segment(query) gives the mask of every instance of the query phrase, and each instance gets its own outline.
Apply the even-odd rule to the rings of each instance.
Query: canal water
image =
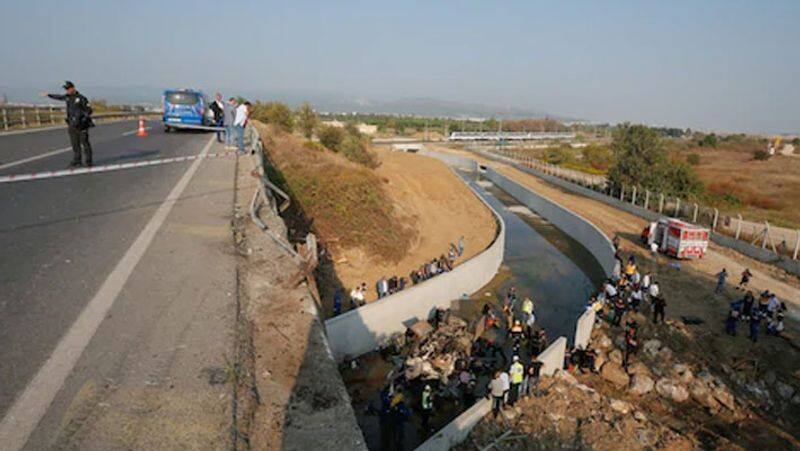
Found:
[[[604,278],[601,267],[590,253],[580,244],[497,187],[473,173],[459,172],[460,176],[488,203],[498,212],[505,222],[506,230],[504,263],[494,280],[468,298],[455,301],[450,305],[454,314],[470,322],[480,317],[483,304],[488,303],[499,309],[501,300],[512,286],[516,287],[519,300],[529,297],[534,301],[536,325],[545,329],[550,340],[564,335],[572,343],[576,319],[584,311],[587,300],[596,292]],[[377,410],[380,405],[380,391],[386,384],[386,376],[394,365],[377,353],[370,353],[360,358],[358,368],[343,368],[342,375],[351,397],[357,419],[371,450],[395,449],[387,444],[386,430],[382,435]],[[456,401],[441,399],[430,425],[437,431],[467,408]],[[414,414],[405,427],[403,449],[413,449],[426,439],[419,431],[419,418]],[[417,407],[417,392],[422,388],[413,383],[411,389],[406,391],[410,408]],[[482,396],[485,381],[479,379],[477,396]]]

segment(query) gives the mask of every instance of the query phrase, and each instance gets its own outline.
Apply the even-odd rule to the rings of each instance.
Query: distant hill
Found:
[[[572,118],[555,116],[541,111],[516,107],[503,107],[479,103],[445,100],[428,97],[418,97],[389,100],[371,99],[312,90],[277,90],[259,89],[239,90],[219,89],[225,97],[241,95],[252,100],[277,100],[295,107],[306,101],[312,104],[317,111],[338,112],[383,113],[409,115],[462,118],[543,118],[548,117],[562,121],[575,120]],[[78,89],[92,99],[104,99],[111,103],[138,104],[160,104],[161,94],[166,87],[144,86],[126,86],[118,87],[83,85],[78,84]],[[31,87],[12,87],[0,86],[0,96],[5,94],[10,102],[42,103],[47,101],[37,97],[39,90],[47,89],[58,93],[60,84],[51,86]],[[217,90],[200,87],[210,94]]]

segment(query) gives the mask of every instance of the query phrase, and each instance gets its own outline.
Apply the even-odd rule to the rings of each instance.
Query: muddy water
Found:
[[[451,307],[456,315],[471,322],[479,318],[484,302],[499,307],[499,302],[512,285],[516,287],[520,299],[531,297],[534,301],[537,325],[544,328],[551,339],[564,335],[572,342],[575,322],[584,309],[587,299],[597,290],[604,277],[599,265],[591,254],[578,243],[504,192],[490,183],[477,180],[473,174],[461,173],[462,177],[500,214],[506,225],[505,257],[503,267],[494,280],[467,299],[454,301]],[[379,391],[386,385],[386,377],[393,365],[375,352],[360,358],[360,365],[357,369],[347,368],[341,371],[351,396],[358,421],[366,438],[368,447],[373,450],[392,449],[385,428],[383,435],[376,410],[380,405]],[[431,424],[434,429],[439,429],[468,407],[453,400],[440,398]],[[419,417],[413,414],[405,426],[403,449],[413,449],[425,439],[419,430]],[[418,407],[419,384],[413,384],[408,391],[408,405],[413,409]],[[481,390],[486,381],[480,380],[478,385]]]

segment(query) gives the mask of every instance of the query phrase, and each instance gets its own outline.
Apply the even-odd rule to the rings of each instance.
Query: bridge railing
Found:
[[[0,105],[0,131],[6,131],[50,126],[53,125],[61,125],[65,123],[66,115],[66,108],[63,106],[39,106],[17,105]],[[92,114],[93,119],[99,121],[118,118],[132,118],[141,116],[160,115],[161,112],[129,110],[123,111],[112,111]]]

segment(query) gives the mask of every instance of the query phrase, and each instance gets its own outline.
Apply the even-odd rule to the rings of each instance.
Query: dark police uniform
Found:
[[[77,166],[82,164],[82,154],[85,159],[85,163],[88,167],[92,165],[92,149],[89,140],[89,136],[88,129],[95,126],[91,118],[92,110],[89,100],[76,90],[73,94],[48,94],[48,97],[57,100],[62,100],[66,102],[66,107],[68,130],[72,148],[74,153],[72,165]]]

